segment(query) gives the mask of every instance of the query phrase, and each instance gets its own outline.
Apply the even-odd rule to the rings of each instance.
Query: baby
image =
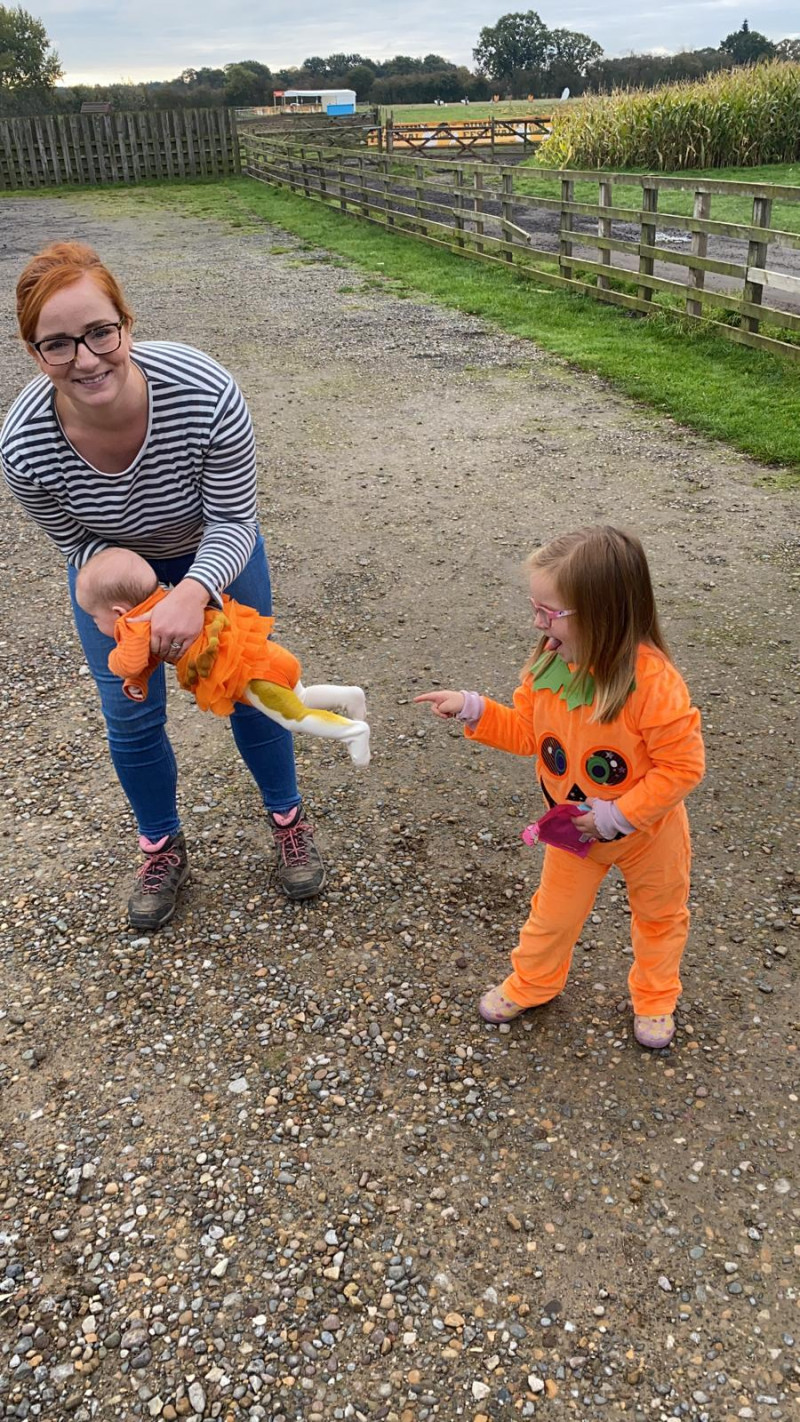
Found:
[[[366,767],[370,761],[370,730],[365,720],[365,697],[360,687],[331,685],[302,686],[300,664],[292,654],[269,638],[274,620],[223,595],[221,608],[208,606],[202,632],[175,665],[180,686],[193,694],[200,708],[222,716],[230,715],[236,701],[247,702],[286,729],[344,741],[355,766]],[[76,600],[104,634],[117,642],[108,659],[109,670],[123,678],[123,691],[133,700],[147,698],[147,682],[161,661],[151,653],[149,615],[157,602],[167,595],[149,564],[135,552],[124,548],[109,548],[94,556],[80,570],[76,583]],[[333,706],[346,710],[346,717],[333,712]]]

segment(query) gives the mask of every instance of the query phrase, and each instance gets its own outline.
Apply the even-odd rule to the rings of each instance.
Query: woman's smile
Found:
[[[89,385],[99,383],[109,375],[110,371],[106,370],[95,374],[82,376],[78,375],[73,376],[73,380],[83,384]]]

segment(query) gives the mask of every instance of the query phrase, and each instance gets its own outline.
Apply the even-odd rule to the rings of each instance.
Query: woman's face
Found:
[[[116,350],[102,355],[93,354],[85,344],[78,344],[74,358],[67,364],[50,364],[36,351],[32,352],[40,370],[49,377],[59,394],[76,406],[86,410],[108,406],[120,396],[130,372],[131,335],[127,325],[122,327],[120,347]],[[75,337],[84,336],[93,329],[120,321],[120,314],[110,297],[97,285],[92,276],[87,274],[49,299],[42,307],[34,338],[36,342],[57,336]]]

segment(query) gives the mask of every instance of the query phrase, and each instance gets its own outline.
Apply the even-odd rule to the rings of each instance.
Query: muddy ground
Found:
[[[290,907],[276,894],[263,814],[226,730],[175,692],[171,709],[194,878],[173,924],[152,940],[127,929],[122,906],[136,858],[134,827],[106,760],[99,712],[71,627],[59,557],[3,494],[0,558],[7,594],[2,636],[2,933],[0,1231],[0,1418],[309,1418],[610,1418],[789,1419],[798,1403],[798,1078],[796,784],[797,504],[760,465],[655,415],[537,349],[468,317],[396,296],[391,287],[265,226],[248,232],[97,198],[3,200],[0,242],[0,406],[4,409],[32,371],[12,332],[12,284],[26,257],[51,237],[77,235],[94,242],[128,287],[142,337],[187,340],[233,369],[251,404],[259,442],[261,512],[272,562],[280,638],[302,658],[307,679],[359,680],[368,692],[375,760],[362,774],[334,746],[298,744],[301,785],[331,867],[328,888],[315,904]],[[520,560],[540,540],[590,519],[625,523],[646,541],[669,638],[704,716],[710,766],[690,805],[695,851],[692,927],[678,1035],[668,1052],[644,1054],[631,1039],[625,895],[613,877],[603,887],[562,999],[499,1031],[476,1017],[478,993],[503,974],[539,863],[518,837],[539,806],[531,764],[468,744],[409,704],[418,689],[453,683],[507,698],[532,638]]]

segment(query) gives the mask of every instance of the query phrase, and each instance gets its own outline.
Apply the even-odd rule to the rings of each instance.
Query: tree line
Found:
[[[274,70],[259,61],[245,59],[219,67],[186,68],[172,80],[130,84],[58,86],[63,70],[42,23],[23,9],[0,6],[0,116],[48,112],[78,112],[85,102],[108,102],[117,110],[198,108],[219,106],[248,107],[272,104],[276,89],[355,89],[358,101],[379,105],[485,100],[498,93],[502,98],[556,97],[567,87],[572,95],[618,88],[649,87],[678,80],[699,78],[716,71],[771,58],[800,59],[800,40],[788,38],[776,43],[750,28],[747,20],[716,47],[670,55],[632,54],[609,59],[596,41],[581,32],[547,27],[535,11],[509,13],[481,31],[473,53],[474,71],[433,53],[420,58],[400,54],[381,62],[354,52],[307,57],[301,66]]]

